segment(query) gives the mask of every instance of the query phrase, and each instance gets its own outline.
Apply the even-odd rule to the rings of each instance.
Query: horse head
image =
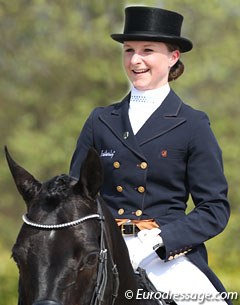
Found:
[[[80,169],[80,178],[76,179],[65,174],[59,175],[43,183],[39,181],[26,170],[14,161],[5,146],[6,159],[18,190],[26,203],[27,213],[22,217],[24,221],[12,250],[12,255],[19,270],[19,294],[18,305],[120,305],[157,304],[149,300],[140,301],[126,297],[125,293],[131,290],[134,296],[138,288],[138,284],[130,261],[126,245],[118,227],[112,215],[102,199],[98,194],[103,181],[103,172],[99,156],[94,149],[90,149]]]
[[[99,157],[95,150],[90,149],[86,158],[82,165],[79,180],[67,175],[60,175],[42,183],[12,159],[6,147],[5,149],[6,158],[17,188],[26,203],[27,213],[24,217],[24,222],[12,250],[12,255],[19,269],[19,305],[74,305],[97,304],[112,304],[108,296],[113,293],[113,276],[113,259],[108,259],[111,254],[107,253],[107,263],[101,265],[100,260],[106,259],[101,257],[106,237],[102,236],[109,230],[102,227],[103,220],[96,200],[98,192],[103,180],[103,173]],[[103,274],[110,273],[109,279],[103,278]],[[103,281],[105,281],[104,291],[100,289]],[[100,292],[102,299],[98,300]]]

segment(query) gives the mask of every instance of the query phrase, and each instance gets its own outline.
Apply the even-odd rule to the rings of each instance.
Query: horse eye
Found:
[[[97,261],[99,257],[98,253],[91,253],[86,257],[85,262],[85,264],[88,265],[94,265]]]
[[[16,249],[13,249],[12,254],[11,256],[14,261],[18,267],[20,264],[20,257],[23,257],[25,256],[21,255],[23,256],[20,255],[20,251],[18,250],[17,252]]]
[[[18,267],[19,265],[19,263],[17,257],[13,254],[12,253],[12,257],[14,261],[17,265]]]

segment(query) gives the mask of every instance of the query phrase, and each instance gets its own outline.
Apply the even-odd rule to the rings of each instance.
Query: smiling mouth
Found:
[[[145,73],[149,71],[149,69],[143,69],[139,70],[133,70],[131,71],[135,74],[141,74]]]

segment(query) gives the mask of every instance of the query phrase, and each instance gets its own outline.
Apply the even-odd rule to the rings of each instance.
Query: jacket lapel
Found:
[[[145,158],[136,140],[136,138],[133,133],[128,114],[129,102],[130,94],[128,94],[122,101],[122,102],[118,104],[117,103],[113,109],[112,107],[110,112],[108,107],[99,117],[101,121],[105,124],[122,143],[136,154],[140,156],[141,158],[145,159]]]
[[[145,158],[141,150],[140,146],[153,139],[162,135],[186,121],[186,119],[178,117],[178,114],[181,107],[182,103],[181,99],[171,90],[170,92],[160,107],[156,110],[139,131],[135,136],[134,136],[129,119],[128,113],[129,103],[130,94],[123,99],[121,103],[114,105],[116,106],[109,111],[109,107],[100,115],[100,119],[113,133],[121,142],[131,150],[142,158],[145,159]]]
[[[187,118],[179,117],[179,112],[183,103],[181,99],[171,90],[170,92],[159,108],[155,111],[138,132],[136,135],[137,141],[140,146],[151,140],[162,135],[185,122]]]

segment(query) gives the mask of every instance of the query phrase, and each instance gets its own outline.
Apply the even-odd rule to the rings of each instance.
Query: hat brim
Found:
[[[190,51],[193,47],[193,45],[191,41],[185,38],[181,37],[168,36],[162,35],[163,36],[151,34],[112,34],[111,37],[114,40],[118,42],[123,43],[126,41],[151,41],[169,43],[174,44],[179,46],[180,50],[182,53]]]

